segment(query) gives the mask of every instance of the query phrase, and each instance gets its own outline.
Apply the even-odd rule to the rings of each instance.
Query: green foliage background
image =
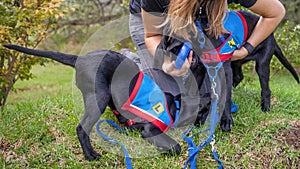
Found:
[[[300,24],[294,25],[296,24],[290,21],[286,21],[283,25],[276,30],[275,34],[276,40],[285,55],[291,63],[299,69],[300,67],[300,54],[299,50],[300,38]],[[276,70],[283,67],[282,66],[278,61],[277,58],[275,61],[274,59],[270,62],[272,62],[272,70]]]
[[[274,32],[275,38],[279,46],[283,52],[285,56],[296,70],[299,74],[300,68],[300,54],[299,50],[300,32],[300,10],[298,10],[300,7],[300,0],[287,0],[282,2],[286,9],[286,15],[281,23]],[[271,76],[272,76],[282,70],[285,69],[278,59],[274,56],[271,62],[270,69],[271,67]],[[254,62],[250,62],[242,66],[245,72],[252,72],[252,74],[245,74],[245,80],[250,81],[253,79],[255,63]],[[233,3],[229,5],[229,9],[236,10],[249,10],[238,5]]]
[[[0,44],[16,44],[27,47],[36,47],[55,26],[59,17],[63,16],[64,12],[60,7],[63,0],[44,0],[36,1],[26,0],[18,1],[4,0],[0,2]],[[42,64],[47,60],[31,56],[27,57],[26,55],[11,51],[2,48],[0,51],[0,108],[5,105],[8,95],[16,81],[21,80],[27,80],[33,77],[30,71],[32,66],[38,63]]]

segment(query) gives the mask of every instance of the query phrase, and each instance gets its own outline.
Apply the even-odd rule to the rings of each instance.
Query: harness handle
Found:
[[[183,45],[180,50],[176,59],[175,64],[175,68],[177,69],[181,69],[181,68],[188,56],[192,48],[192,44],[188,42],[184,42]]]

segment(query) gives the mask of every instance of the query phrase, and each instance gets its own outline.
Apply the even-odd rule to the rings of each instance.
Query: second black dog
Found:
[[[277,43],[273,33],[269,37],[256,47],[252,53],[243,59],[234,61],[231,62],[231,66],[233,74],[233,86],[236,87],[244,78],[242,70],[242,65],[250,61],[255,61],[255,69],[258,75],[260,83],[261,89],[261,109],[264,111],[269,111],[270,107],[271,91],[269,86],[270,68],[270,63],[274,54],[284,66],[293,76],[299,84],[299,78],[295,70],[284,55],[282,51]],[[238,11],[243,15],[246,20],[248,27],[248,37],[249,37],[258,21],[259,17],[249,12],[243,11]]]

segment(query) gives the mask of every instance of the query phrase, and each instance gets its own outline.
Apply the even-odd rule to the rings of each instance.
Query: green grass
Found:
[[[8,98],[8,105],[14,104],[27,99],[34,100],[47,96],[56,96],[59,94],[64,94],[71,93],[74,86],[74,74],[75,72],[73,68],[64,66],[64,65],[56,63],[50,63],[45,66],[34,66],[31,71],[34,75],[33,79],[26,81],[18,81],[15,85],[11,95]]]
[[[89,162],[84,159],[76,134],[75,128],[79,122],[82,108],[79,92],[73,89],[74,85],[73,79],[74,71],[70,68],[56,64],[51,64],[46,67],[36,66],[33,70],[36,78],[25,82],[21,82],[16,85],[15,90],[9,98],[7,107],[0,115],[0,167],[5,168],[125,168],[124,160],[119,146],[113,145],[99,139],[96,133],[92,133],[93,143],[102,157],[99,161]],[[260,87],[256,76],[252,83],[245,82],[233,92],[234,100],[239,106],[238,112],[233,115],[235,125],[230,133],[222,133],[218,127],[216,131],[216,143],[215,147],[222,161],[226,168],[299,168],[300,153],[299,148],[290,143],[287,136],[282,134],[285,131],[295,131],[299,133],[300,127],[300,85],[297,85],[289,74],[282,73],[273,76],[270,83],[272,92],[272,107],[270,112],[264,113],[260,110]],[[116,132],[106,132],[125,143],[129,153],[133,156],[132,160],[133,168],[182,168],[188,156],[186,143],[181,139],[182,151],[181,155],[172,157],[156,153],[155,148],[141,139],[138,133],[129,133],[129,137],[124,137]],[[197,160],[198,167],[205,168],[217,168],[218,166],[211,155],[210,148],[207,147],[199,153]],[[108,131],[108,127],[104,126],[103,132]],[[299,142],[299,138],[295,138],[295,142]],[[109,114],[104,118],[111,118]],[[172,135],[181,135],[176,133]]]

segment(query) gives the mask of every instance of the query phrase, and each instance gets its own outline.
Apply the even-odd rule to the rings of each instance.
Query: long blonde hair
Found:
[[[225,15],[225,11],[227,10],[227,0],[170,0],[167,16],[164,24],[169,24],[169,34],[174,34],[181,36],[185,39],[191,39],[189,31],[192,31],[195,36],[197,32],[197,28],[194,23],[196,13],[200,7],[203,2],[206,1],[204,6],[210,27],[205,30],[210,34],[215,37],[222,34],[226,32],[226,31],[223,25],[223,19]]]

